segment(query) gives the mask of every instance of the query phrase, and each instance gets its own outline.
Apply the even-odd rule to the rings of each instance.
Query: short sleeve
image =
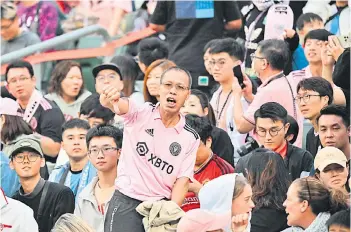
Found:
[[[237,20],[241,18],[241,14],[237,3],[236,1],[225,1],[221,2],[224,4],[224,18],[226,21],[227,22]]]
[[[181,168],[178,174],[177,179],[181,178],[182,177],[188,177],[189,179],[193,179],[194,169],[196,157],[196,154],[199,146],[200,140],[198,139],[196,139],[193,143],[189,151],[186,155],[186,156],[181,165]]]
[[[122,115],[118,115],[124,119],[124,125],[126,126],[134,124],[138,119],[139,118],[141,118],[151,112],[156,107],[153,104],[148,102],[143,104],[140,106],[137,105],[133,100],[126,98],[124,98],[128,100],[129,104],[129,108],[127,113]]]
[[[40,124],[40,127],[41,135],[51,138],[54,142],[61,142],[62,140],[62,125],[64,124],[65,120],[63,115],[60,109],[58,108],[54,108],[43,112]]]
[[[166,1],[157,1],[156,9],[154,11],[151,17],[151,23],[159,25],[163,25],[167,24],[167,15],[168,11],[167,8],[167,4],[170,4]]]
[[[244,118],[249,122],[254,125],[255,125],[254,115],[255,113],[263,104],[271,101],[271,95],[262,89],[261,91],[258,91],[254,98],[252,102],[247,109],[244,114]]]

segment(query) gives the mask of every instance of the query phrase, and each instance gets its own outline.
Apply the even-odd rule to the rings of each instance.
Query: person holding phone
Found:
[[[259,78],[262,82],[262,84],[257,90],[257,94],[254,96],[252,89],[252,85],[249,79],[245,74],[243,83],[247,86],[243,89],[241,87],[236,77],[232,86],[234,103],[233,112],[233,117],[237,130],[242,134],[247,133],[253,130],[255,125],[254,114],[264,103],[271,102],[276,102],[283,106],[288,112],[288,114],[294,117],[298,123],[300,128],[302,128],[303,117],[297,108],[294,98],[296,95],[296,84],[292,81],[288,80],[283,73],[284,68],[289,60],[289,49],[287,45],[284,41],[275,39],[268,39],[260,42],[255,53],[251,54],[253,61],[253,67]],[[296,146],[301,147],[302,143],[302,130],[301,130],[295,143]],[[245,110],[242,103],[242,97],[244,97],[250,104],[246,111]]]

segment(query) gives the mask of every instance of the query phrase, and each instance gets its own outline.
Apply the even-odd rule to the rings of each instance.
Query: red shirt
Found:
[[[194,178],[202,184],[206,184],[205,183],[218,177],[225,174],[234,173],[234,168],[227,162],[218,156],[214,154],[213,154],[211,158],[205,165],[194,173]],[[190,210],[200,208],[200,203],[198,198],[195,193],[191,192],[188,192],[184,200],[183,204],[181,208],[186,212]]]
[[[280,148],[278,148],[273,152],[275,152],[281,155],[284,160],[287,154],[287,152],[288,142],[286,142],[284,146]]]

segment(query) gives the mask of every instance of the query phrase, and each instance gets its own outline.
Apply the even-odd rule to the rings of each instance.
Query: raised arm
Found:
[[[122,115],[128,113],[129,109],[129,101],[126,99],[120,98],[120,91],[116,88],[111,86],[107,86],[103,91],[100,96],[100,101],[101,105],[109,109],[118,115]]]

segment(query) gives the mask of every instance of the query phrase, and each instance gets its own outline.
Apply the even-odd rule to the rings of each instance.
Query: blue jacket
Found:
[[[0,151],[0,161],[1,179],[0,184],[2,189],[4,190],[5,194],[7,197],[11,197],[19,190],[20,186],[19,178],[15,171],[10,168],[9,164],[10,160],[8,158],[4,153]]]

